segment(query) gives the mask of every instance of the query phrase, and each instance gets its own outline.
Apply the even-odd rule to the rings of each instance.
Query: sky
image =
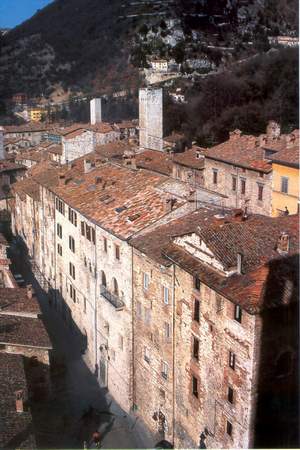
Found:
[[[32,16],[37,10],[42,8],[54,0],[0,0],[0,28],[12,28],[21,23]]]

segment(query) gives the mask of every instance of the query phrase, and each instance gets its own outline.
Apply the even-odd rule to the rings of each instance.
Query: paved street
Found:
[[[78,338],[70,330],[60,316],[49,303],[48,297],[30,271],[22,262],[22,258],[16,254],[13,258],[13,268],[23,275],[26,282],[32,284],[38,296],[43,313],[44,322],[53,345],[53,362],[52,379],[53,391],[51,399],[46,403],[32,404],[32,411],[37,432],[37,440],[38,448],[84,448],[84,441],[90,447],[91,437],[94,431],[99,430],[102,437],[102,448],[153,448],[154,443],[139,420],[127,416],[112,399],[106,389],[100,388],[95,377],[89,369],[85,361],[85,357],[80,352],[81,346]],[[90,407],[94,408],[89,411]]]

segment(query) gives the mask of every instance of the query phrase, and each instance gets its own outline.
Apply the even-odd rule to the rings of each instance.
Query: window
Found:
[[[77,227],[77,215],[75,211],[73,211],[69,206],[68,211],[68,216],[69,220],[73,225]]]
[[[96,244],[96,234],[95,229],[92,228],[91,232],[92,234],[92,243],[95,244]]]
[[[263,190],[264,186],[262,184],[258,184],[258,200],[261,201],[263,200]]]
[[[64,204],[60,199],[56,198],[56,208],[63,216],[65,213],[65,207],[64,207],[65,205]]]
[[[169,289],[167,287],[163,286],[163,299],[165,304],[169,304]]]
[[[192,376],[192,393],[197,399],[198,397],[198,379],[194,376]]]
[[[234,191],[234,193],[237,189],[237,178],[236,176],[232,176],[232,191]]]
[[[84,312],[86,315],[87,307],[87,300],[84,296],[83,303],[84,308]]]
[[[137,317],[140,318],[141,318],[142,314],[141,302],[138,301],[137,304]]]
[[[234,371],[235,369],[235,354],[231,351],[229,351],[229,367],[233,369]]]
[[[230,387],[228,387],[227,398],[230,403],[233,403],[234,396],[234,392],[232,388]]]
[[[60,256],[62,256],[62,246],[59,244],[57,244],[57,251]]]
[[[143,273],[143,286],[144,290],[148,290],[149,286],[149,274],[145,273]]]
[[[164,360],[162,363],[162,374],[163,378],[167,379],[168,377],[168,373],[169,369],[168,365]]]
[[[200,284],[201,286],[200,279],[197,277],[195,277],[194,280],[194,288],[199,291],[200,291]]]
[[[170,324],[167,322],[165,322],[164,325],[164,335],[166,339],[170,338],[171,333],[170,328]]]
[[[108,249],[107,244],[107,240],[104,236],[103,239],[103,248],[105,253],[107,253],[107,247]]]
[[[72,278],[75,279],[75,267],[70,261],[69,266],[69,272]]]
[[[282,193],[286,193],[287,195],[288,191],[288,188],[289,178],[287,177],[281,177],[281,191]]]
[[[75,241],[73,237],[71,236],[69,236],[69,247],[72,252],[75,253]]]
[[[242,310],[240,306],[239,305],[235,305],[234,312],[234,319],[240,323],[241,323],[242,315]]]
[[[145,322],[148,326],[150,324],[151,318],[151,312],[150,308],[145,308]]]
[[[150,363],[150,351],[148,347],[144,347],[144,360],[148,363]]]
[[[91,227],[86,224],[85,223],[86,233],[86,237],[90,242],[91,240]]]
[[[57,224],[57,234],[61,239],[62,237],[62,226],[59,224]]]
[[[120,260],[120,247],[117,245],[115,245],[115,258],[118,260]]]
[[[81,235],[84,236],[85,236],[85,222],[81,221]]]
[[[231,422],[227,421],[226,424],[226,432],[229,436],[233,436],[232,435],[233,428]]]
[[[244,195],[245,195],[246,191],[246,181],[245,179],[241,179],[241,194]]]
[[[218,181],[218,171],[217,169],[213,169],[213,184],[217,185]]]
[[[118,297],[119,296],[119,292],[117,280],[114,277],[113,280],[113,294]]]
[[[123,336],[121,335],[119,335],[119,340],[118,338],[119,342],[119,349],[123,351],[124,341]]]
[[[198,322],[200,321],[200,301],[196,299],[194,299],[194,303],[193,320],[194,320]]]
[[[222,296],[221,296],[218,294],[216,294],[216,312],[219,314],[223,309],[223,300]]]
[[[101,282],[102,286],[106,287],[107,285],[106,280],[106,276],[104,271],[101,271]]]
[[[199,358],[199,339],[197,339],[197,338],[193,336],[193,357],[198,360]]]
[[[76,302],[76,291],[74,287],[70,284],[70,296],[73,300],[75,304]]]

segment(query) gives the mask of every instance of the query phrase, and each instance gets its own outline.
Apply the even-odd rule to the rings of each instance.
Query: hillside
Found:
[[[297,26],[297,0],[216,0],[140,0],[56,0],[27,21],[2,37],[0,63],[0,97],[8,97],[19,91],[25,92],[32,96],[43,95],[47,97],[55,90],[59,90],[88,93],[93,92],[108,92],[139,86],[139,69],[147,66],[147,61],[153,56],[174,58],[178,62],[183,64],[183,70],[187,72],[198,70],[194,62],[205,60],[206,66],[212,68],[225,67],[240,59],[268,49],[268,36],[279,34],[295,34]],[[191,61],[189,67],[186,61]]]

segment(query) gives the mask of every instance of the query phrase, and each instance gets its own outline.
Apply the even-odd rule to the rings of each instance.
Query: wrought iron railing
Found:
[[[100,291],[101,295],[113,305],[116,309],[120,309],[124,308],[125,305],[123,301],[116,295],[112,293],[103,285],[100,286]]]

